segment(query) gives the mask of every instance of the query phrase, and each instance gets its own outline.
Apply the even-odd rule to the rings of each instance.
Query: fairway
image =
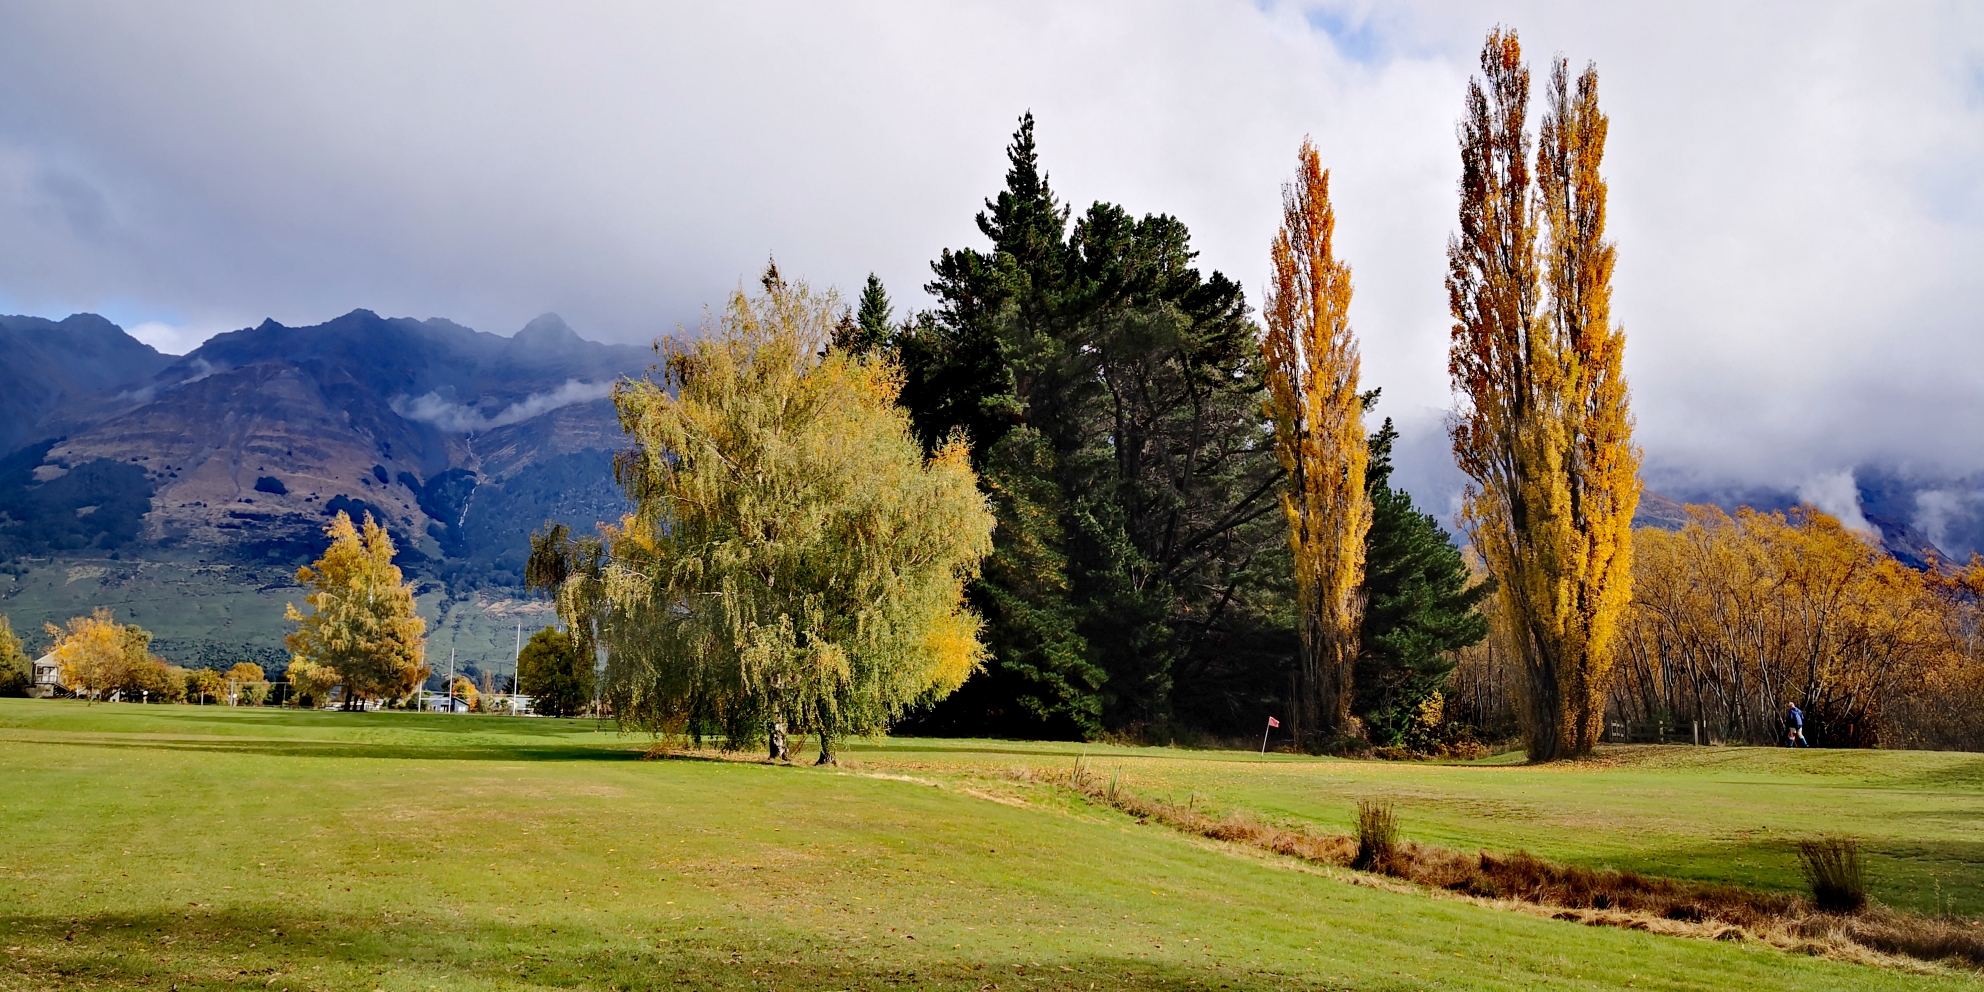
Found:
[[[1857,989],[1978,987],[1967,972],[1916,973],[1809,958],[1749,944],[1683,940],[1499,911],[1186,837],[1085,805],[1012,769],[1066,770],[1081,753],[1098,773],[1182,801],[1340,828],[1357,796],[1396,797],[1407,837],[1457,846],[1524,847],[1554,858],[1783,887],[1796,883],[1782,835],[1838,830],[1868,838],[1877,897],[1924,910],[1937,894],[1975,901],[1984,759],[1969,755],[1670,748],[1610,753],[1599,762],[1559,767],[1403,765],[1165,749],[909,740],[851,744],[840,771],[692,758],[639,761],[646,739],[595,731],[593,722],[0,700],[0,910],[7,953],[0,989],[674,989],[712,988],[1179,989]]]

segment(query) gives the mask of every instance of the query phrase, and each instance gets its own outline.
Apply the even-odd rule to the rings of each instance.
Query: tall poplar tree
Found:
[[[1328,188],[1329,177],[1312,143],[1305,140],[1299,152],[1296,180],[1283,188],[1284,219],[1272,248],[1273,282],[1265,302],[1264,373],[1280,458],[1289,479],[1282,503],[1289,527],[1299,606],[1300,654],[1293,729],[1299,741],[1323,740],[1357,731],[1351,713],[1361,614],[1366,538],[1373,514],[1365,480],[1368,456],[1359,391],[1359,351],[1347,316],[1352,290],[1349,266],[1333,254],[1334,215]]]
[[[1623,334],[1610,324],[1609,303],[1614,250],[1604,236],[1605,187],[1599,173],[1608,122],[1597,106],[1597,74],[1588,67],[1573,88],[1561,59],[1553,75],[1533,182],[1527,120],[1531,79],[1515,32],[1498,29],[1489,34],[1481,56],[1482,77],[1470,81],[1461,128],[1460,232],[1449,241],[1448,293],[1455,322],[1449,362],[1456,389],[1467,401],[1452,429],[1456,460],[1472,480],[1463,514],[1471,537],[1515,613],[1527,681],[1523,717],[1530,758],[1539,761],[1589,752],[1602,732],[1604,697],[1620,616],[1630,596],[1631,520],[1640,493],[1626,387],[1621,370]],[[1547,226],[1549,238],[1539,258],[1538,235]]]

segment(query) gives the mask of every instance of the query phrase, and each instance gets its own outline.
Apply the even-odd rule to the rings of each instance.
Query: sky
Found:
[[[1851,504],[1853,470],[1871,464],[1935,479],[1984,476],[1984,4],[1946,3],[984,3],[180,3],[0,2],[0,312],[100,312],[170,353],[264,318],[309,325],[361,306],[389,316],[442,317],[504,335],[549,310],[591,339],[643,342],[688,324],[776,257],[783,272],[850,292],[875,271],[903,308],[923,305],[929,260],[946,247],[982,245],[971,218],[999,185],[1014,120],[1030,108],[1052,185],[1078,212],[1096,199],[1183,219],[1206,266],[1238,278],[1257,302],[1280,197],[1304,135],[1314,138],[1333,177],[1339,251],[1353,266],[1365,375],[1405,430],[1402,476],[1432,490],[1452,481],[1439,420],[1453,402],[1445,373],[1444,243],[1455,227],[1456,124],[1483,35],[1497,23],[1518,29],[1540,83],[1553,56],[1596,63],[1611,127],[1605,170],[1619,258],[1615,300],[1649,482],[1668,489],[1771,486]],[[1936,496],[1954,514],[1984,503],[1974,486]]]

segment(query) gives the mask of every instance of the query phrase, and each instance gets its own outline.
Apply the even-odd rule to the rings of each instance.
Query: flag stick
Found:
[[[1263,741],[1261,751],[1263,757],[1265,754],[1265,749],[1267,744],[1268,736],[1273,724],[1271,722],[1264,728],[1263,737]]]

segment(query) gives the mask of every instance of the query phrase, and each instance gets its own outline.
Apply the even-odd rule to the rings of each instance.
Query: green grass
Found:
[[[1079,746],[901,740],[850,748],[842,771],[688,759],[636,761],[644,740],[594,732],[589,722],[398,714],[331,714],[0,699],[0,942],[7,948],[0,989],[678,989],[703,988],[1186,989],[1874,989],[1978,986],[1968,974],[1915,974],[1801,957],[1754,945],[1685,940],[1561,922],[1344,881],[1345,875],[1221,847],[1089,808],[1002,775],[1012,765],[1065,770]],[[1644,762],[1569,770],[1388,765],[1166,750],[1089,748],[1092,768],[1123,766],[1130,785],[1344,824],[1357,795],[1396,795],[1406,837],[1426,837],[1435,821],[1460,840],[1469,825],[1540,851],[1610,802],[1630,815],[1700,790],[1720,798],[1716,809],[1663,813],[1661,839],[1729,809],[1768,818],[1774,794],[1735,787],[1741,775],[1814,792],[1859,774],[1825,766],[1828,755],[1758,753],[1751,771]],[[1895,755],[1910,807],[1962,816],[1979,787],[1937,756]],[[1606,826],[1565,846],[1631,849],[1631,829]],[[1872,782],[1844,789],[1854,817],[1875,818]],[[1467,810],[1525,801],[1544,815],[1483,817]],[[1436,821],[1439,794],[1456,804]]]
[[[1795,849],[1798,839],[1842,834],[1862,839],[1872,896],[1890,905],[1919,912],[1984,913],[1984,755],[1970,753],[1667,747],[1612,747],[1592,761],[1526,768],[1514,754],[1479,763],[1412,763],[1316,760],[1277,755],[1060,745],[1055,759],[1066,763],[1085,751],[1090,768],[1139,792],[1197,801],[1205,808],[1242,808],[1272,820],[1352,834],[1357,799],[1378,797],[1395,803],[1404,838],[1467,850],[1507,851],[1519,848],[1562,862],[1789,892],[1804,891]],[[998,758],[993,749],[1015,752],[1006,763],[1031,763],[1010,743],[901,741],[850,754],[895,768],[961,775]]]

